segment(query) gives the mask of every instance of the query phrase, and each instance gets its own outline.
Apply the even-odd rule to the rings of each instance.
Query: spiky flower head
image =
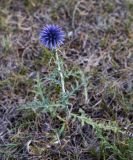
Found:
[[[48,48],[53,50],[54,49],[58,48],[59,47],[63,44],[64,40],[65,34],[61,27],[57,25],[47,25],[44,27],[43,28],[40,33],[40,37],[39,37],[41,44]]]

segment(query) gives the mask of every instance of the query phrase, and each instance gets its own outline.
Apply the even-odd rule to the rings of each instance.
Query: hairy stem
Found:
[[[85,104],[89,103],[88,102],[88,93],[87,84],[84,72],[82,71],[81,71],[82,83],[83,81],[84,88],[84,92],[85,100]]]
[[[58,67],[58,69],[60,76],[62,89],[62,92],[65,93],[65,86],[63,74],[61,69],[61,65],[60,62],[57,50],[56,51],[55,55],[56,53],[56,59]]]

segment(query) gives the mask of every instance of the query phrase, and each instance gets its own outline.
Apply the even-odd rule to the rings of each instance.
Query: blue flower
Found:
[[[40,37],[39,37],[41,44],[48,48],[54,50],[52,49],[56,49],[56,48],[61,46],[63,44],[65,35],[64,31],[62,31],[62,28],[60,26],[56,25],[46,25],[42,30],[40,33]]]

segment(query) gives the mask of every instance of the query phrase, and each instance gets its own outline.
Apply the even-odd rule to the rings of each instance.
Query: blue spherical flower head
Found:
[[[48,48],[53,50],[59,47],[63,44],[65,35],[64,31],[62,31],[62,28],[60,26],[56,25],[46,25],[42,30],[40,34],[40,40],[41,44]]]

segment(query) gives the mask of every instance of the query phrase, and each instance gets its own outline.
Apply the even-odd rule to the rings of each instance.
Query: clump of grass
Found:
[[[1,30],[5,30],[7,28],[6,19],[7,18],[3,15],[4,14],[0,12],[0,26]],[[0,7],[0,9],[1,9],[1,8]]]
[[[105,7],[105,11],[107,11],[109,13],[113,12],[113,11],[115,7],[115,6],[112,2],[108,1],[108,3],[106,0],[104,7]]]
[[[12,47],[12,44],[10,38],[6,36],[5,35],[2,39],[2,40],[1,44],[2,42],[3,52],[7,55],[8,54]]]
[[[133,5],[132,0],[126,0],[125,3],[129,11],[132,12],[133,10]]]

